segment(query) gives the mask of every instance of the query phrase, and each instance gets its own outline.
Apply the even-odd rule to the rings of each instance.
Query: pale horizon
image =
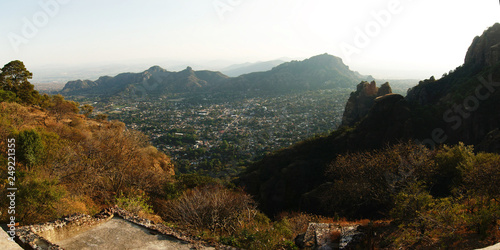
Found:
[[[33,82],[42,82],[53,77],[66,75],[68,79],[95,78],[93,74],[112,75],[123,71],[140,72],[156,64],[173,72],[189,66],[196,70],[219,70],[233,64],[280,59],[301,60],[325,53],[340,57],[351,69],[365,75],[388,79],[424,79],[433,75],[438,77],[462,64],[467,50],[473,39],[495,23],[500,21],[498,1],[467,1],[459,2],[448,0],[439,1],[421,0],[333,1],[277,0],[273,1],[195,0],[188,2],[151,0],[147,2],[134,0],[126,1],[111,0],[107,1],[44,0],[32,2],[0,2],[0,20],[3,24],[0,28],[0,65],[20,59],[34,75]]]

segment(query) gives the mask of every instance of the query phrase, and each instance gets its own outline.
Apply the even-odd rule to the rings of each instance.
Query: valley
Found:
[[[234,176],[252,161],[258,160],[267,154],[316,135],[329,133],[340,125],[345,104],[350,93],[351,89],[338,89],[336,90],[321,90],[286,94],[262,95],[236,93],[232,95],[204,94],[191,94],[153,98],[139,102],[131,102],[127,99],[115,99],[110,102],[101,102],[87,98],[79,100],[81,104],[91,104],[95,106],[95,112],[101,112],[109,115],[109,119],[123,121],[129,128],[138,130],[149,136],[154,146],[171,156],[179,173],[197,173],[214,177]]]

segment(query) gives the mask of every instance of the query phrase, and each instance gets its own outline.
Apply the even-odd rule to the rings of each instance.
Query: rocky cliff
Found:
[[[376,85],[375,80],[370,83],[364,81],[357,85],[357,90],[351,93],[351,95],[347,102],[343,116],[342,122],[342,126],[352,126],[354,125],[367,115],[374,102],[376,98],[393,93],[389,83],[384,83],[379,89]]]
[[[480,36],[475,37],[472,43],[467,52],[464,63],[466,65],[473,65],[476,67],[492,66],[496,63],[500,61],[500,23],[497,23],[488,29]]]

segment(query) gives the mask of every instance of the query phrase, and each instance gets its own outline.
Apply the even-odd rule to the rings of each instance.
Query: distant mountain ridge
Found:
[[[364,76],[349,69],[340,58],[327,54],[323,54],[301,61],[294,61],[280,64],[268,71],[245,74],[238,77],[229,77],[220,72],[204,70],[200,71],[195,71],[190,67],[178,72],[170,72],[158,66],[154,66],[141,73],[123,73],[114,77],[106,76],[101,77],[95,81],[84,80],[69,81],[61,91],[62,95],[93,95],[110,96],[124,94],[136,91],[140,91],[152,95],[175,93],[223,91],[270,91],[274,92],[293,91],[339,88],[354,88],[361,80],[373,80],[372,76]]]
[[[132,91],[145,91],[151,94],[161,92],[190,92],[208,88],[215,84],[219,85],[227,81],[228,77],[219,72],[205,71],[194,71],[191,67],[187,67],[185,70],[177,72],[170,72],[158,66],[154,66],[143,72],[139,73],[123,73],[113,77],[107,76],[103,76],[95,81],[83,80],[69,81],[62,90],[61,93],[67,95],[105,95],[109,96],[116,95]]]
[[[270,70],[274,67],[286,62],[286,61],[277,59],[279,60],[266,61],[262,62],[251,63],[235,64],[220,70],[223,73],[228,76],[232,77],[236,77],[245,74],[256,72],[266,71]]]
[[[321,54],[302,61],[293,61],[281,64],[275,67],[270,71],[250,73],[234,78],[230,81],[231,87],[246,90],[254,90],[279,91],[284,89],[295,90],[310,90],[340,88],[354,88],[361,80],[373,80],[372,76],[364,76],[356,72],[350,70],[348,66],[343,63],[341,58],[325,54]]]

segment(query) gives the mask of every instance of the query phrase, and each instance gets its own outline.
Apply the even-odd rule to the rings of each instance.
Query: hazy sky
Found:
[[[169,69],[169,64],[182,63],[197,65],[204,65],[206,69],[218,68],[221,62],[238,63],[271,60],[284,57],[296,59],[304,59],[318,54],[327,53],[341,57],[354,70],[377,77],[408,78],[426,78],[432,75],[438,76],[462,64],[467,49],[474,37],[481,34],[484,30],[500,20],[500,7],[498,0],[457,1],[453,0],[221,0],[51,0],[30,1],[0,1],[0,65],[16,59],[24,61],[27,67],[33,71],[49,66],[67,67],[87,64],[104,65],[112,63],[129,64],[141,63],[156,64]]]

